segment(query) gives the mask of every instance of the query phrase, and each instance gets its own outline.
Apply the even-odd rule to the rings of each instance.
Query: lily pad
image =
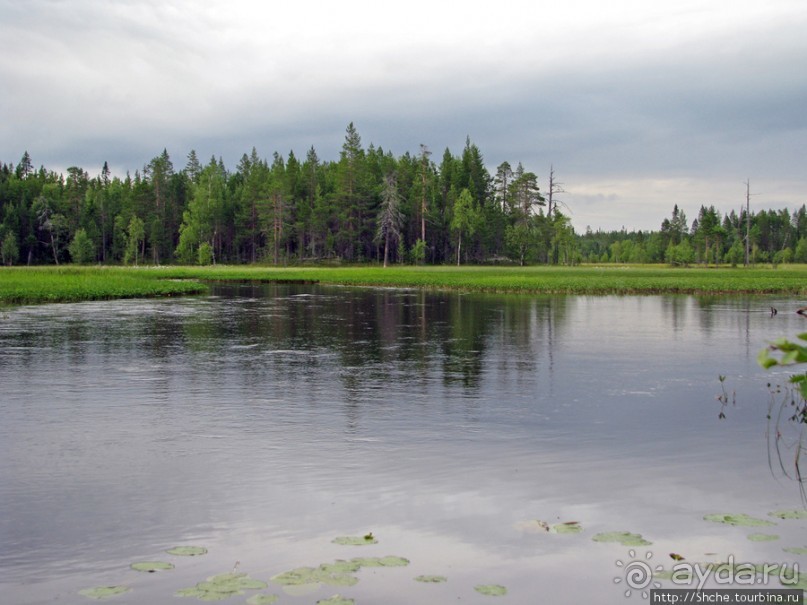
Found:
[[[796,509],[792,510],[786,510],[770,512],[769,516],[775,517],[781,519],[800,519],[807,518],[807,510],[803,509]]]
[[[334,563],[321,564],[318,568],[321,571],[328,573],[352,573],[358,571],[362,565],[358,559],[346,560],[337,559]]]
[[[783,548],[784,551],[792,554],[801,555],[807,555],[807,547],[786,547],[788,548]]]
[[[316,568],[308,567],[301,567],[281,573],[270,578],[271,582],[282,585],[293,585],[316,584],[320,581],[315,579]]]
[[[776,523],[767,520],[755,518],[745,514],[711,514],[704,516],[704,520],[712,522],[721,523],[734,526],[744,526],[748,527],[757,526],[772,526]]]
[[[395,556],[384,556],[386,557],[360,559],[362,567],[400,567],[409,565],[410,561],[406,558]]]
[[[166,550],[165,552],[172,555],[183,556],[198,556],[202,555],[207,554],[208,550],[206,548],[197,546],[179,546]]]
[[[350,573],[358,570],[359,566],[350,562],[340,562],[335,564],[324,564],[316,568],[308,567],[300,567],[274,576],[270,580],[275,583],[285,586],[296,586],[328,584],[334,586],[354,586],[359,580]]]
[[[99,600],[110,598],[127,592],[131,590],[131,587],[121,586],[105,586],[101,587],[96,587],[80,590],[79,593],[83,596],[94,599]]]
[[[445,576],[435,575],[421,575],[414,578],[414,580],[419,582],[426,583],[442,583],[447,582],[447,578]]]
[[[355,605],[355,600],[343,597],[337,594],[338,595],[334,595],[327,599],[316,601],[317,605]]]
[[[402,557],[391,556],[377,557],[356,558],[349,560],[337,560],[333,563],[325,563],[315,567],[300,567],[282,573],[272,577],[269,581],[287,587],[309,587],[302,590],[306,593],[311,592],[310,587],[317,587],[323,584],[335,586],[352,586],[358,582],[358,578],[353,574],[363,567],[397,567],[409,565],[409,560]]]
[[[145,561],[141,562],[132,563],[130,567],[134,570],[144,572],[153,573],[157,571],[161,571],[174,569],[174,565],[170,563],[158,561]]]
[[[567,522],[554,525],[550,528],[550,533],[563,534],[576,534],[581,533],[583,529],[579,522]]]
[[[378,541],[371,533],[364,536],[340,536],[332,540],[333,543],[341,545],[359,546],[364,545],[377,544]]]
[[[267,583],[249,578],[247,573],[228,573],[214,576],[203,582],[197,583],[195,587],[187,588],[176,592],[174,596],[185,597],[195,597],[204,601],[210,601],[223,600],[238,595],[243,595],[245,590],[260,590],[268,587]]]
[[[751,541],[758,542],[772,541],[779,540],[780,536],[772,534],[756,533],[747,535],[747,539]]]
[[[246,601],[247,605],[271,605],[279,599],[278,595],[272,594],[268,595],[264,594],[256,594],[251,597]]]
[[[635,534],[624,531],[618,531],[616,532],[604,532],[593,536],[592,540],[598,542],[615,542],[623,545],[624,546],[645,546],[653,544],[646,540],[639,534]]]
[[[322,585],[319,583],[314,584],[284,585],[282,588],[283,592],[294,597],[301,597],[313,594],[319,591]]]
[[[507,594],[507,588],[501,585],[494,584],[490,585],[478,585],[473,588],[482,595],[491,596],[503,596]]]

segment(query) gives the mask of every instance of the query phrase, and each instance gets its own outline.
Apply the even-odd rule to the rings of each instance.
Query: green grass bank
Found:
[[[154,269],[144,268],[112,267],[49,266],[45,267],[0,267],[0,304],[19,304],[97,300],[127,298],[173,296],[196,294],[207,292],[207,286],[196,280],[171,280]]]
[[[607,265],[571,267],[431,267],[303,267],[281,268],[257,266],[163,267],[71,267],[0,268],[0,302],[9,304],[183,295],[206,292],[205,281],[275,282],[296,282],[364,286],[405,287],[503,293],[604,295],[609,294],[773,294],[807,297],[807,265],[745,268],[675,268],[646,265]]]

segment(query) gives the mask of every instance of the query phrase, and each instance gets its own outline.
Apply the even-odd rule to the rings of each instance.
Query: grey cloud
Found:
[[[803,153],[807,124],[807,56],[807,14],[756,24],[753,30],[732,30],[651,48],[608,49],[601,40],[576,39],[559,49],[519,41],[486,45],[489,58],[417,38],[408,47],[342,55],[332,43],[327,54],[272,39],[272,27],[260,38],[241,39],[233,21],[194,2],[0,1],[0,76],[10,93],[0,96],[0,112],[14,118],[0,122],[0,161],[16,161],[27,148],[36,162],[52,167],[79,164],[91,170],[106,161],[132,171],[167,148],[178,166],[191,148],[203,158],[220,154],[231,167],[254,146],[264,155],[292,150],[300,157],[313,145],[324,160],[337,158],[347,122],[355,122],[364,141],[400,154],[427,143],[437,157],[446,146],[459,153],[468,134],[483,152],[490,169],[507,159],[545,176],[551,163],[579,183],[633,178],[792,179],[803,173]],[[577,199],[582,213],[613,203],[613,192],[589,192]],[[603,39],[616,45],[617,35]]]

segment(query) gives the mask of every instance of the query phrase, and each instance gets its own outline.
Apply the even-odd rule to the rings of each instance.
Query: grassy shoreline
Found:
[[[361,286],[401,287],[501,293],[606,295],[613,294],[768,294],[807,296],[807,265],[793,265],[776,268],[676,268],[648,265],[591,265],[578,267],[464,267],[442,266],[381,268],[377,266],[343,267],[303,267],[281,268],[258,266],[81,267],[77,266],[0,268],[0,304],[13,304],[188,295],[207,292],[208,281],[275,282],[295,282]]]
[[[171,280],[153,273],[148,269],[108,267],[48,266],[44,267],[13,267],[0,269],[0,304],[6,305],[57,302],[68,302],[130,298],[176,296],[199,294],[207,291],[207,286],[196,280]]]

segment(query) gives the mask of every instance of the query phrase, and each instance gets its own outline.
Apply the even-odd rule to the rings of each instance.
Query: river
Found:
[[[210,296],[14,307],[0,311],[0,596],[13,605],[92,602],[77,592],[93,586],[124,585],[131,591],[109,600],[115,603],[197,602],[171,595],[210,576],[234,570],[264,581],[286,570],[356,557],[399,556],[410,561],[406,567],[367,567],[355,572],[355,586],[309,586],[306,595],[276,584],[226,601],[242,603],[253,594],[278,594],[278,603],[313,603],[339,593],[361,603],[626,603],[623,563],[640,558],[670,568],[672,552],[691,560],[799,562],[782,548],[807,546],[807,521],[773,519],[768,512],[802,507],[797,484],[770,470],[767,439],[768,382],[785,383],[787,373],[761,370],[755,356],[771,340],[805,331],[794,302],[773,298],[510,296],[294,285],[215,285]],[[703,520],[712,513],[743,513],[778,523],[768,528],[735,527]],[[592,541],[597,534],[614,531],[634,532],[653,544],[638,547]],[[131,562],[170,561],[176,569],[151,574],[131,570]],[[551,526],[579,522],[581,533],[536,532],[535,519]],[[349,547],[331,542],[334,537],[371,534],[377,543]],[[206,556],[171,556],[164,551],[178,545],[203,545]],[[506,586],[505,597],[484,596],[473,588],[481,584]],[[737,403],[720,407],[721,375]],[[747,539],[756,530],[781,537],[760,543]],[[422,574],[445,576],[443,583],[415,582]]]

